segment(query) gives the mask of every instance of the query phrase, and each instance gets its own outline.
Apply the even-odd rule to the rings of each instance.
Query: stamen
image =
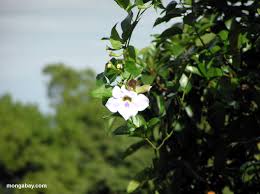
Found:
[[[124,96],[123,99],[123,101],[127,101],[131,102],[133,100],[128,96]]]

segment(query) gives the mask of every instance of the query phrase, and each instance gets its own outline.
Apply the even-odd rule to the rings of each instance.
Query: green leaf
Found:
[[[163,17],[161,17],[157,18],[153,26],[155,27],[156,26],[164,22],[167,22],[176,17],[182,16],[181,15],[180,11],[176,10],[175,10],[176,12],[173,11],[172,13],[168,14],[167,14]]]
[[[127,188],[127,193],[131,193],[135,191],[140,185],[140,182],[139,182],[135,180],[131,180],[128,185]]]
[[[165,16],[157,18],[154,24],[154,26],[155,26],[162,23],[163,22],[167,22],[176,17],[178,17],[182,16],[182,14],[186,12],[186,8],[179,8],[175,7],[177,3],[173,1],[169,3],[165,10],[166,12]]]
[[[159,115],[163,116],[165,113],[165,102],[162,96],[158,95],[156,95],[156,100],[159,112]]]
[[[198,37],[195,41],[196,46],[203,46],[203,44],[204,43],[206,45],[212,41],[216,36],[216,34],[212,33],[207,33],[203,35],[202,35],[199,39]],[[200,41],[202,40],[203,42],[203,43]],[[200,40],[200,38],[202,39]]]
[[[104,72],[99,74],[96,76],[96,85],[99,86],[106,84],[108,84],[110,82],[108,78],[106,77]]]
[[[189,78],[184,74],[183,73],[179,81],[180,86],[180,90],[186,93],[187,93],[191,90],[192,86],[190,82],[189,83]]]
[[[132,46],[131,45],[129,46],[125,49],[125,58],[130,58],[134,60],[135,62],[136,60],[136,49]]]
[[[135,77],[140,75],[142,71],[142,67],[141,66],[137,66],[135,62],[129,60],[125,62],[125,66],[124,70],[128,72]]]
[[[160,17],[158,18],[157,18],[153,26],[154,27],[166,21],[166,19],[161,17]]]
[[[199,63],[198,68],[201,74],[205,77],[207,77],[207,71],[206,73],[207,69],[206,71],[206,65],[203,63]]]
[[[175,120],[172,124],[173,130],[177,132],[182,131],[184,127],[184,125],[178,121]]]
[[[179,26],[175,25],[171,27],[162,32],[162,33],[159,37],[163,39],[166,39],[171,37],[177,34],[181,34],[182,32],[182,30]]]
[[[242,171],[242,181],[246,183],[247,182],[251,181],[254,177],[255,176],[257,176],[260,170],[260,161],[249,161],[245,162],[240,168],[241,173]]]
[[[223,72],[220,68],[216,68],[212,67],[207,71],[207,74],[206,74],[208,78],[219,77],[223,76]]]
[[[187,14],[189,15],[184,16],[183,21],[184,23],[189,25],[193,25],[196,19],[196,18],[193,12],[191,13]]]
[[[102,85],[96,88],[97,89],[92,90],[91,95],[92,97],[96,98],[111,97],[112,95],[112,89],[111,87],[107,88],[106,89],[105,85]]]
[[[132,21],[133,16],[133,12],[131,11],[130,11],[127,16],[121,23],[122,34],[122,38],[124,42],[127,41],[127,40],[131,34],[133,29],[133,27],[131,23]]]
[[[107,132],[109,133],[111,131],[116,118],[116,117],[109,115],[111,116],[108,116],[107,124],[106,125],[106,129],[105,127],[106,131]]]
[[[200,72],[197,67],[188,65],[186,67],[186,71],[190,72],[197,75],[202,76]]]
[[[227,186],[225,186],[222,191],[223,194],[234,194],[234,192],[230,190],[231,189]]]
[[[186,106],[185,109],[186,112],[189,117],[192,118],[194,114],[192,110],[191,106]]]
[[[144,5],[144,1],[142,0],[135,0],[135,4],[137,5],[138,9],[144,9],[147,7]]]
[[[183,73],[179,81],[180,87],[184,89],[187,85],[189,80],[187,76],[184,74]]]
[[[114,26],[111,31],[110,40],[110,42],[113,48],[114,49],[118,50],[122,48],[122,44],[121,40],[122,41],[116,29],[116,25],[118,24],[114,25]]]
[[[176,8],[177,4],[177,2],[173,0],[169,2],[165,9],[166,13],[167,12],[171,11]]]
[[[121,158],[124,159],[137,151],[142,147],[146,145],[147,145],[146,141],[142,140],[141,141],[137,141],[139,142],[133,144],[126,149],[121,155]]]
[[[115,0],[116,3],[122,8],[126,10],[127,10],[128,7],[130,3],[130,0]]]
[[[229,35],[229,41],[230,47],[229,51],[232,55],[232,65],[235,67],[239,67],[241,62],[241,56],[239,46],[239,39],[241,28],[240,24],[234,19],[233,18],[231,25]]]
[[[148,126],[149,128],[153,127],[159,123],[160,121],[160,119],[156,117],[154,118],[153,118],[148,122]]]
[[[132,121],[135,126],[135,127],[139,128],[139,127],[147,125],[146,124],[146,122],[144,118],[140,115],[135,115],[137,116],[132,117]]]
[[[223,30],[218,33],[218,34],[223,41],[226,41],[228,38],[228,31],[227,30]]]
[[[149,85],[144,85],[140,86],[136,86],[136,90],[135,88],[136,93],[139,93],[137,94],[142,93],[149,92],[151,88],[151,86]]]
[[[185,46],[177,42],[172,42],[171,45],[170,50],[173,55],[177,57],[178,56],[184,52],[185,48]]]
[[[192,0],[184,0],[184,4],[188,5],[192,5]]]
[[[153,82],[155,78],[155,75],[142,75],[141,79],[144,84],[151,85]]]
[[[130,131],[128,126],[126,125],[122,125],[124,126],[121,126],[117,128],[113,131],[113,135],[125,135],[129,134]]]

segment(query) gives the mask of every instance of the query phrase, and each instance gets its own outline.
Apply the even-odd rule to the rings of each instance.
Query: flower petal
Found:
[[[118,87],[120,86],[115,86],[112,91],[112,96],[115,98],[121,98],[122,96],[122,92],[120,88]]]
[[[105,105],[110,111],[114,113],[118,111],[119,105],[120,105],[119,100],[113,97],[109,98]]]
[[[149,100],[144,94],[140,94],[138,95],[134,98],[134,102],[133,102],[137,108],[138,111],[142,111],[146,109],[149,105]]]
[[[127,102],[122,102],[121,101],[120,106],[118,109],[119,114],[122,115],[125,120],[128,120],[131,116],[135,116],[138,112],[137,108],[136,107],[133,103]]]

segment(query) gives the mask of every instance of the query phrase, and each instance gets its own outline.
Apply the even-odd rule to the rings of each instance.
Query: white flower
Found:
[[[125,120],[128,120],[131,116],[135,116],[138,112],[138,111],[142,111],[146,109],[149,105],[149,99],[143,94],[137,94],[136,92],[127,90],[124,85],[120,88],[117,86],[115,86],[112,91],[112,97],[109,98],[105,106],[112,112],[115,113],[115,112],[119,112],[120,116],[121,114]]]

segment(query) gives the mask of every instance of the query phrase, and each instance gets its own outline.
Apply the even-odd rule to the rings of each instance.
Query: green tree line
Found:
[[[29,194],[55,194],[60,193],[65,194],[124,193],[128,183],[136,172],[149,164],[148,158],[151,158],[151,151],[145,149],[134,156],[123,160],[125,149],[132,143],[136,141],[136,139],[129,140],[123,137],[115,139],[108,135],[107,130],[109,130],[101,116],[105,116],[106,111],[97,101],[92,99],[89,95],[89,90],[95,86],[95,73],[89,69],[77,71],[62,64],[53,64],[48,66],[44,70],[44,74],[49,77],[48,86],[48,95],[53,109],[55,113],[51,115],[45,115],[40,112],[36,105],[24,104],[14,101],[10,95],[5,95],[0,98],[0,140],[1,144],[0,149],[0,193]],[[48,189],[6,189],[6,183],[48,184]]]

